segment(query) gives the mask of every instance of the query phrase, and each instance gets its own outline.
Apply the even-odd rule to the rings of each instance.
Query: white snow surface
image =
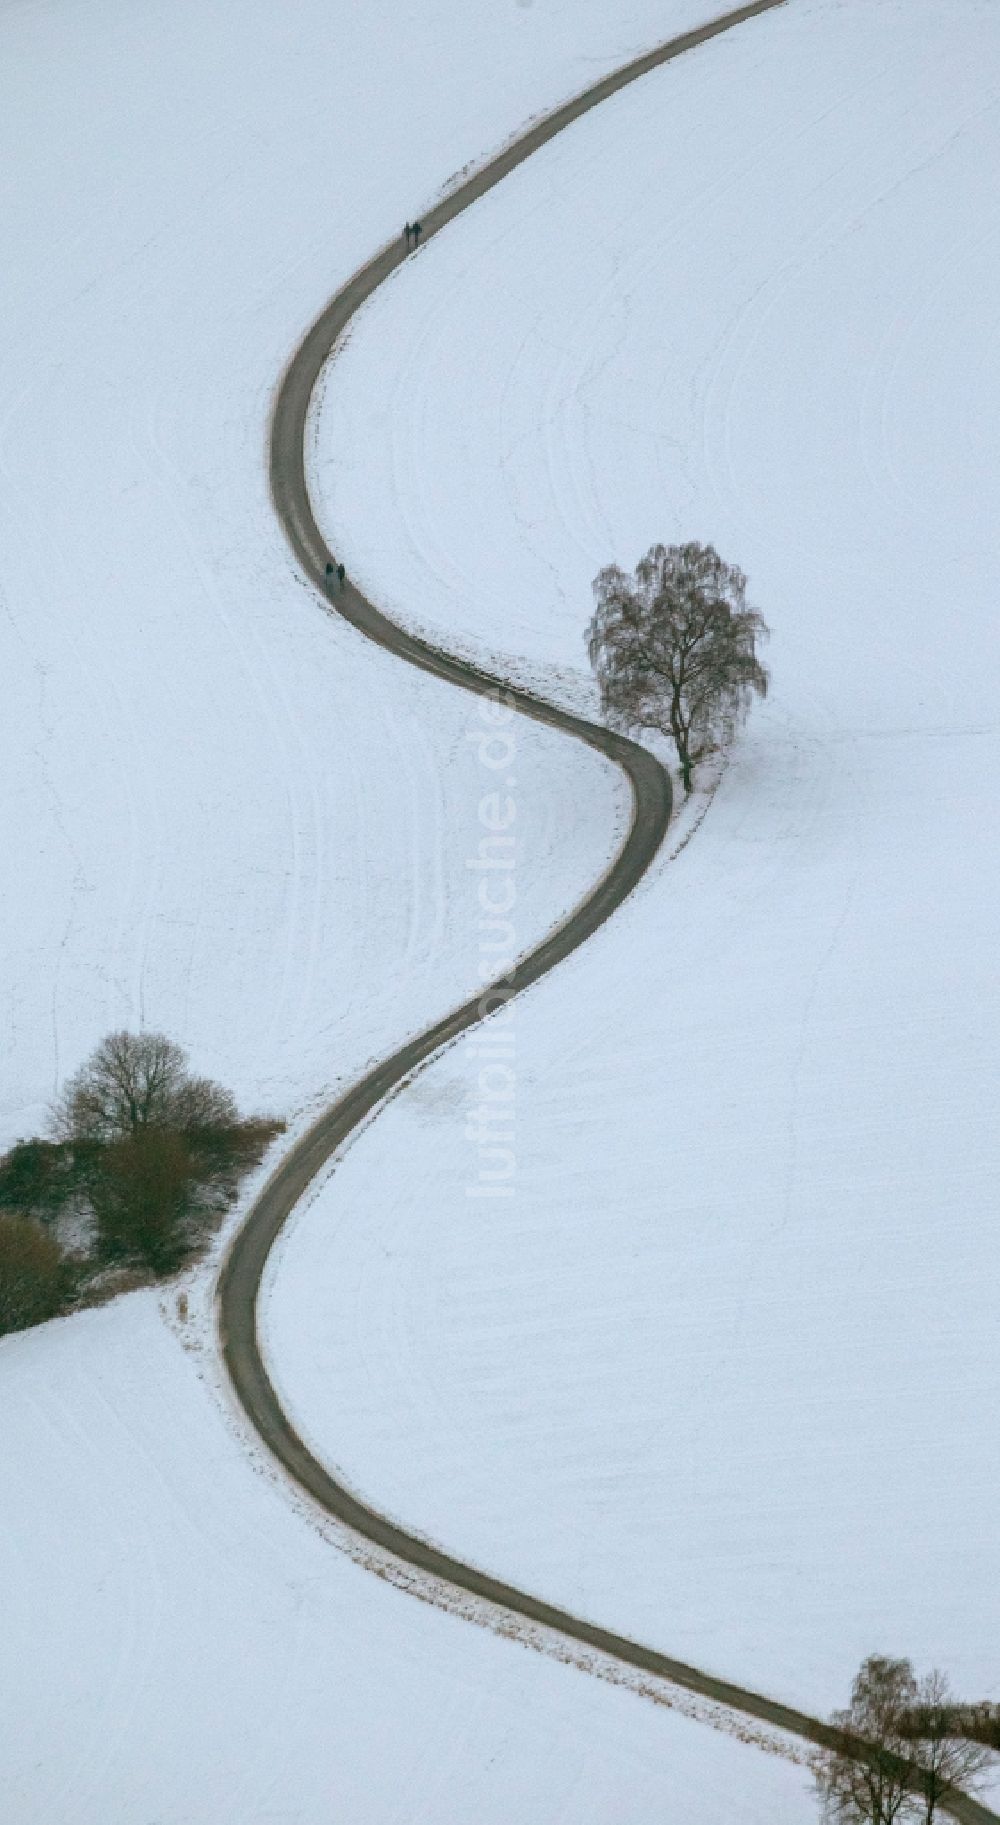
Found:
[[[463,739],[469,710],[455,694],[406,675],[328,619],[298,580],[269,504],[263,451],[271,390],[299,335],[336,286],[469,162],[482,158],[533,116],[672,31],[712,14],[712,0],[417,1],[276,7],[259,0],[143,0],[23,0],[0,16],[0,169],[4,174],[4,295],[0,363],[0,837],[10,865],[0,913],[0,1146],[42,1127],[53,1092],[109,1028],[140,1023],[168,1031],[247,1105],[295,1112],[442,1009],[463,985],[462,908],[445,889],[447,850],[479,788]],[[610,849],[615,827],[599,765],[536,731],[522,741],[522,766],[538,771],[535,933],[577,897]]]
[[[155,1294],[142,1293],[101,1312],[85,1314],[0,1343],[4,1476],[0,1485],[0,1574],[4,1596],[0,1652],[0,1748],[6,1825],[335,1825],[553,1825],[631,1825],[657,1815],[708,1825],[724,1816],[740,1825],[792,1825],[811,1814],[808,1775],[799,1768],[406,1596],[341,1554],[290,1501],[272,1474],[257,1471],[213,1394],[213,1363],[163,1323]]]
[[[42,1126],[51,1094],[106,1030],[121,1023],[164,1028],[242,1099],[301,1121],[335,1086],[467,991],[482,962],[464,862],[479,838],[475,707],[383,658],[325,614],[297,580],[267,502],[263,444],[271,390],[294,341],[333,289],[463,166],[604,69],[711,11],[710,0],[471,0],[283,8],[236,0],[19,0],[0,9],[0,177],[4,222],[4,332],[0,340],[0,827],[8,866],[0,918],[0,1146]],[[0,1343],[0,1748],[4,1817],[23,1825],[419,1825],[629,1821],[656,1815],[791,1825],[809,1804],[803,1771],[407,1598],[346,1559],[256,1457],[219,1388],[201,1282],[185,1328],[148,1292]],[[594,757],[535,729],[519,733],[519,943],[528,944],[567,909],[605,863],[624,814],[620,784]]]
[[[1000,1542],[992,1497],[1000,1479],[996,1085],[1000,1071],[997,941],[1000,744],[996,697],[1000,532],[986,476],[996,467],[1000,10],[988,0],[802,0],[648,77],[577,125],[407,265],[373,302],[331,371],[316,429],[313,478],[352,567],[394,613],[586,701],[583,631],[597,567],[633,563],[654,539],[705,538],[743,565],[770,624],[773,688],[737,749],[701,827],[602,933],[515,1008],[514,1196],[477,1199],[484,1051],[472,1040],[450,1051],[364,1135],[289,1239],[268,1294],[268,1346],[285,1398],[316,1445],[366,1497],[458,1554],[663,1649],[811,1708],[841,1703],[860,1657],[874,1650],[941,1664],[968,1698],[1000,1693]]]

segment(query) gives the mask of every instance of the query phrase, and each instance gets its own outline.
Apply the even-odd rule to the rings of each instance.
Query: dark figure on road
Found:
[[[336,573],[340,590],[343,592],[345,580],[345,567],[342,562],[338,564]]]
[[[334,563],[327,561],[325,568],[325,575],[327,586],[332,588],[333,580],[336,574]]]
[[[416,220],[412,225],[411,229],[414,246],[418,245],[422,231],[422,225]]]
[[[413,232],[412,225],[408,222],[406,222],[404,231],[406,243],[408,250],[411,244],[411,236]]]

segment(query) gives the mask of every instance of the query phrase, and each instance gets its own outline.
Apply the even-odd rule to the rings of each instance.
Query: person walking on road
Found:
[[[411,244],[411,237],[413,232],[413,228],[409,221],[407,221],[404,230],[407,249],[409,249]]]
[[[422,230],[422,226],[419,221],[415,221],[412,225],[411,229],[414,247],[418,246]]]
[[[328,588],[332,588],[336,572],[335,567],[332,561],[327,561],[325,568],[325,579]]]
[[[342,593],[344,589],[345,579],[345,567],[342,562],[337,565],[336,573],[340,592]]]

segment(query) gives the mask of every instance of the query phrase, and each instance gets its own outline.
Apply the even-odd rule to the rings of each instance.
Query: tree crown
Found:
[[[629,729],[655,729],[673,737],[687,787],[692,767],[710,749],[731,740],[755,696],[766,696],[769,677],[755,650],[769,632],[761,614],[746,604],[746,577],[738,567],[725,563],[712,546],[692,542],[676,546],[654,545],[630,574],[613,565],[601,570],[594,582],[595,610],[587,631],[588,652],[600,686],[603,712],[617,725]]]
[[[54,1112],[54,1126],[61,1139],[110,1143],[132,1137],[144,1128],[186,1131],[233,1125],[239,1119],[233,1098],[221,1086],[190,1074],[184,1050],[162,1034],[120,1031],[107,1036],[66,1085]]]

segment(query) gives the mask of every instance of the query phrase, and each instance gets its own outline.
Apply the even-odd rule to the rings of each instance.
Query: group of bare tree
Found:
[[[51,1138],[22,1141],[0,1160],[0,1332],[20,1329],[54,1315],[110,1269],[131,1269],[154,1276],[173,1273],[196,1253],[246,1171],[257,1163],[282,1123],[264,1119],[242,1120],[232,1097],[221,1085],[190,1073],[184,1051],[162,1034],[117,1032],[107,1037],[66,1085],[53,1113]]]
[[[767,695],[768,675],[755,650],[769,632],[760,613],[746,605],[746,576],[737,567],[724,562],[712,546],[690,543],[677,546],[654,545],[630,574],[613,565],[601,570],[594,582],[595,610],[587,632],[588,651],[600,686],[602,710],[611,722],[626,731],[658,731],[673,740],[685,794],[691,792],[697,763],[731,741],[755,697]]]
[[[962,1707],[953,1699],[946,1677],[937,1670],[918,1680],[909,1660],[872,1656],[864,1661],[854,1682],[849,1707],[835,1714],[832,1721],[840,1736],[840,1746],[817,1757],[816,1778],[825,1817],[835,1825],[931,1825],[951,1794],[973,1788],[990,1763],[991,1754],[983,1739],[990,1722],[997,1728],[997,1716],[990,1706]],[[970,1711],[983,1733],[978,1741],[967,1733]]]
[[[74,1292],[75,1274],[71,1263],[57,1241],[37,1221],[4,1212],[0,1214],[0,1335],[44,1322],[64,1310]]]

